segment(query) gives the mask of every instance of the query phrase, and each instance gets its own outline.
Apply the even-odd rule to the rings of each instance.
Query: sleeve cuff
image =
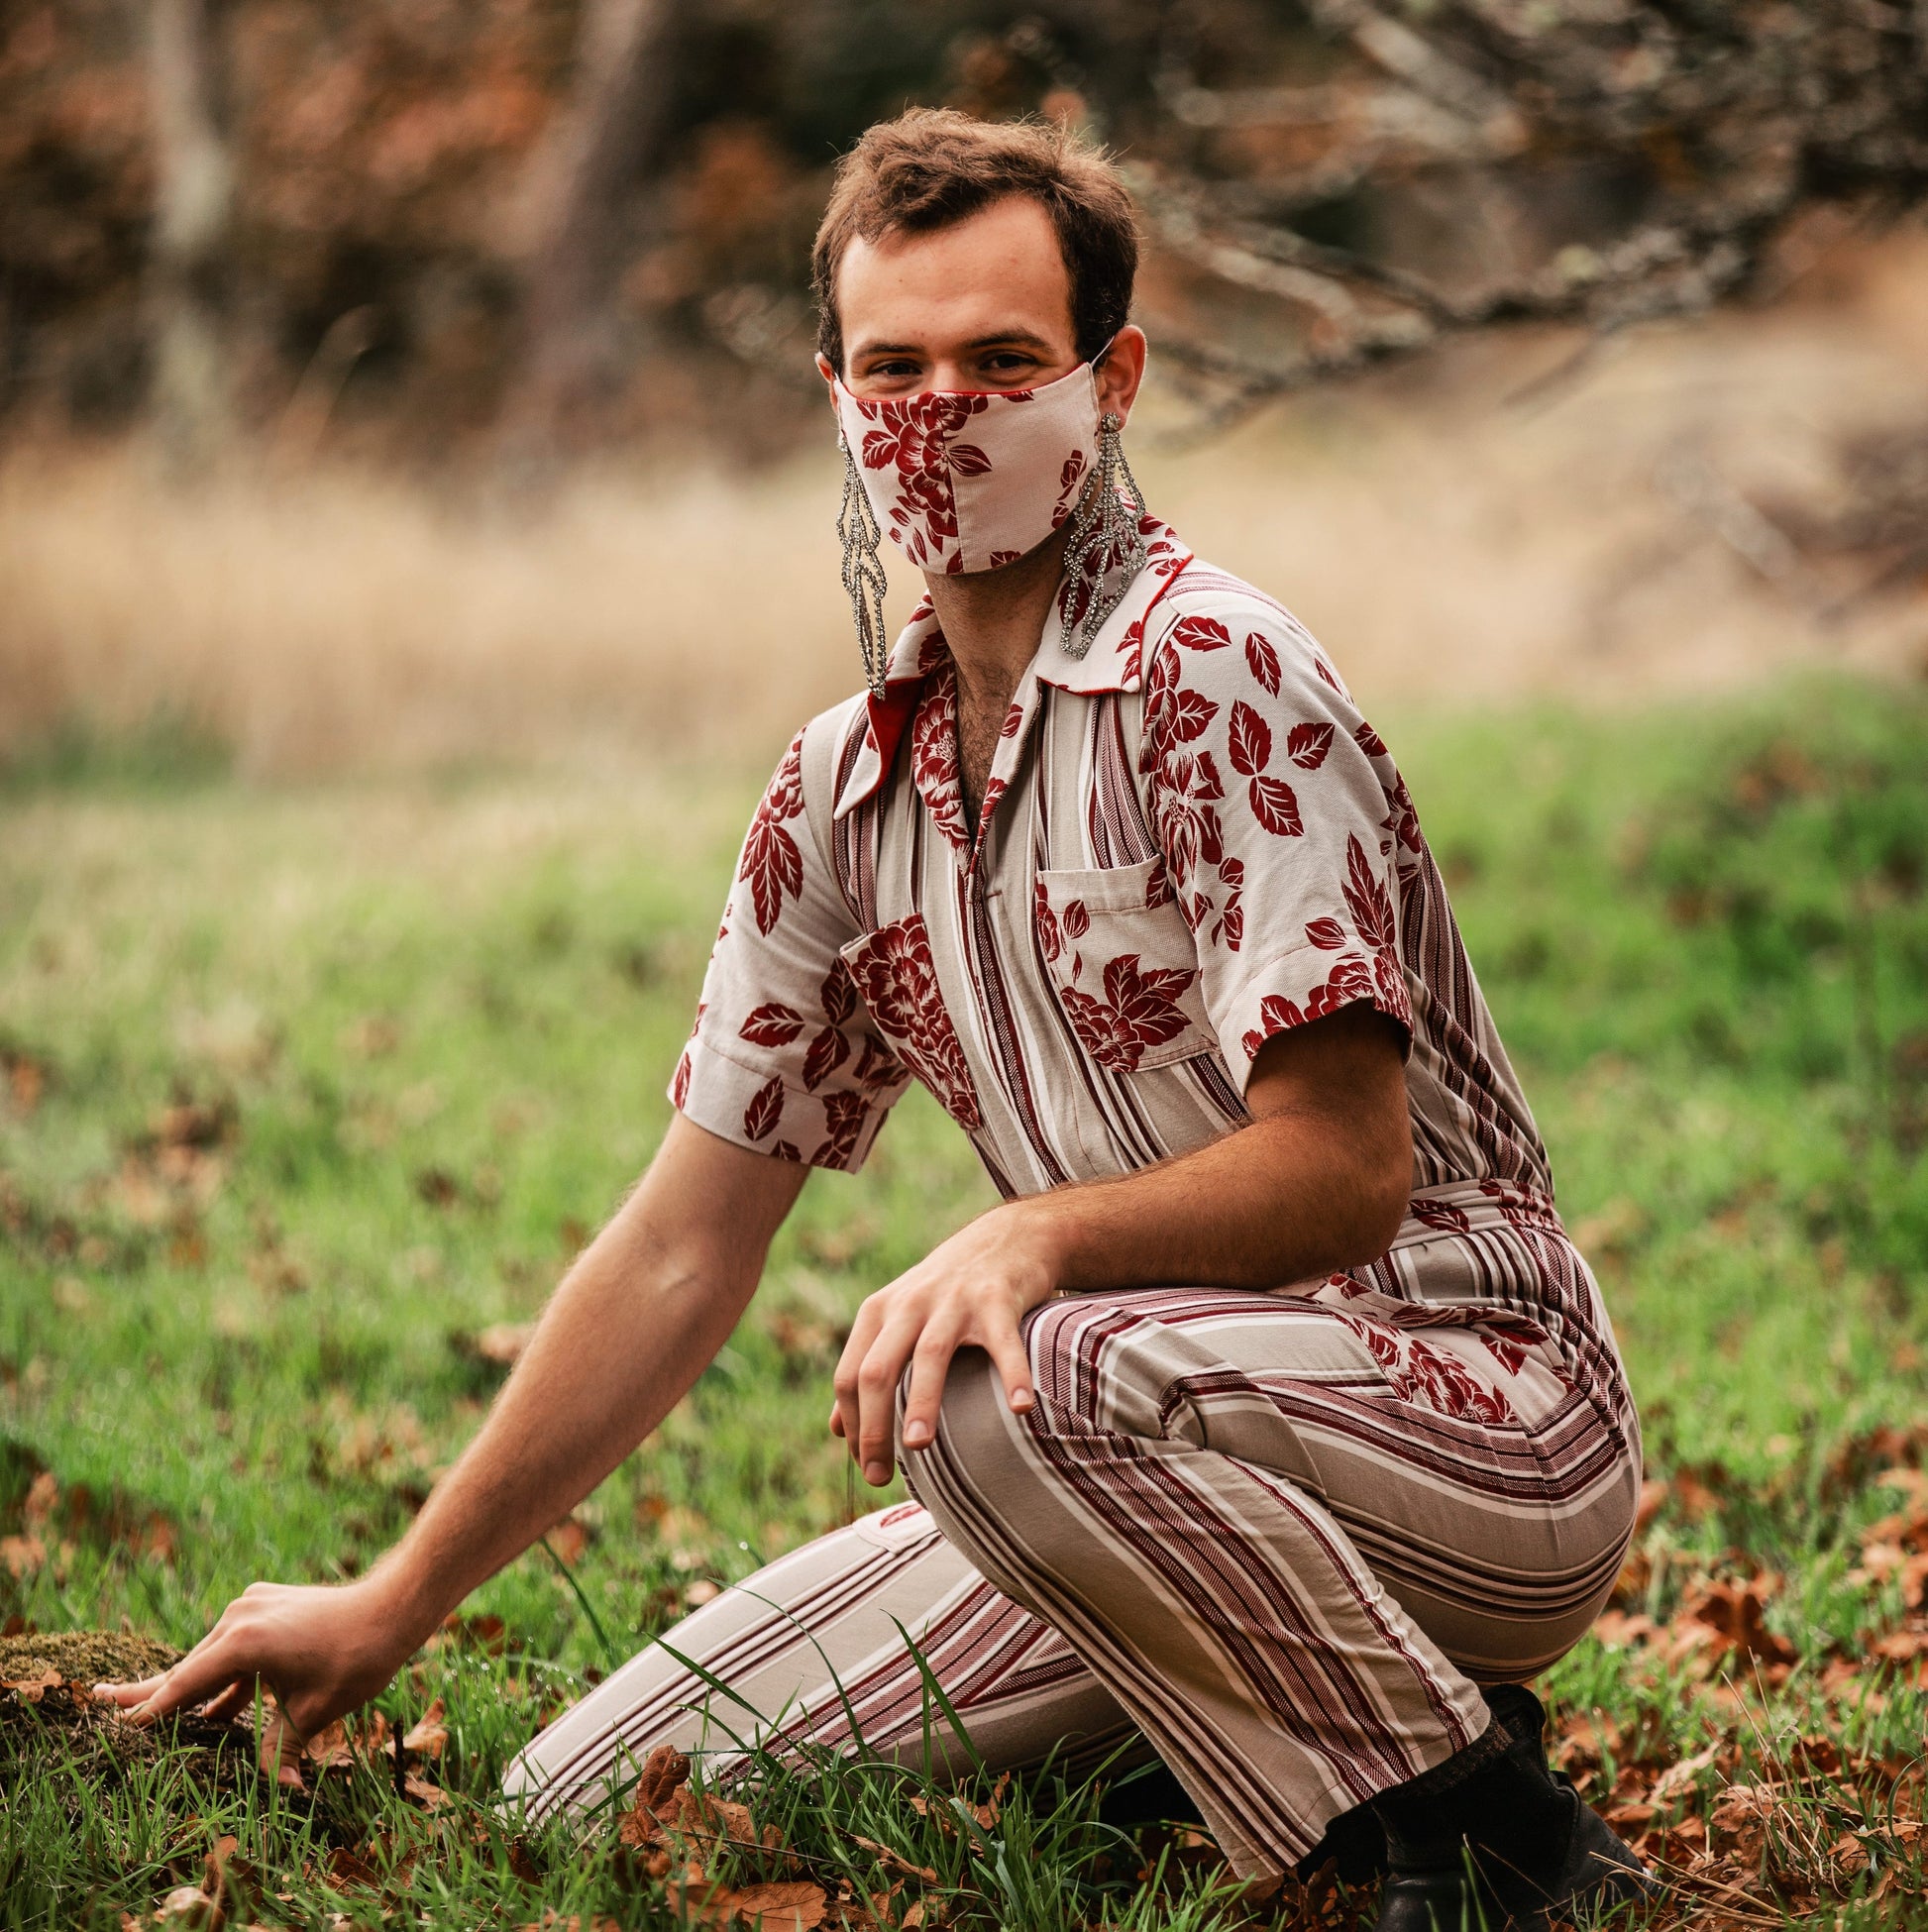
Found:
[[[1400,1027],[1402,1057],[1410,1057],[1413,1020],[1405,973],[1391,946],[1368,953],[1354,946],[1339,953],[1304,944],[1263,963],[1239,985],[1223,1013],[1214,1016],[1226,1059],[1242,1093],[1254,1058],[1269,1037],[1364,1000]]]
[[[668,1092],[673,1105],[691,1121],[727,1142],[776,1158],[846,1172],[859,1171],[897,1094],[893,1090],[873,1098],[845,1089],[813,1093],[785,1081],[782,1073],[747,1065],[713,1047],[699,1032],[686,1044]]]

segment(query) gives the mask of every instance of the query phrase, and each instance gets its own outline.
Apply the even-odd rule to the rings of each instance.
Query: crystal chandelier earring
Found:
[[[1115,411],[1107,411],[1100,424],[1095,472],[1081,498],[1066,549],[1066,585],[1061,596],[1061,646],[1068,656],[1083,659],[1100,629],[1118,606],[1147,560],[1147,545],[1139,525],[1145,501],[1122,448],[1123,419]],[[1088,587],[1089,601],[1078,614],[1079,587]]]
[[[889,586],[879,553],[882,535],[847,440],[838,439],[846,461],[843,492],[837,519],[837,530],[842,550],[842,584],[851,601],[867,687],[875,699],[885,698],[888,643],[884,627],[884,598]]]

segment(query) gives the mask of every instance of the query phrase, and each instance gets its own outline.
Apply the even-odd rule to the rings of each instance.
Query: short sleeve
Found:
[[[803,796],[803,734],[798,734],[753,814],[703,985],[695,1027],[675,1071],[669,1098],[687,1118],[725,1140],[775,1157],[848,1171],[859,1169],[890,1107],[909,1082],[908,1071],[875,1032],[838,949],[858,932],[835,879],[816,848]],[[833,717],[812,728],[836,728]]]
[[[1387,752],[1303,629],[1276,607],[1253,598],[1217,598],[1177,616],[1154,651],[1146,678],[1141,766],[1146,803],[1179,905],[1195,934],[1202,998],[1225,1058],[1242,1088],[1259,1047],[1274,1033],[1366,1000],[1400,1026],[1410,1050],[1413,1014],[1402,953],[1402,891],[1417,875],[1420,835],[1409,799]]]

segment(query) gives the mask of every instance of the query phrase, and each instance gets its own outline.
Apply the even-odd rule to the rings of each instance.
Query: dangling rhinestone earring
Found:
[[[1139,525],[1145,502],[1122,448],[1122,418],[1115,412],[1107,412],[1100,423],[1095,471],[1081,498],[1066,551],[1066,583],[1061,594],[1061,647],[1070,657],[1083,659],[1100,629],[1121,602],[1147,559],[1147,546]],[[1088,586],[1089,600],[1080,614],[1078,591]]]
[[[873,697],[881,701],[885,696],[888,643],[884,628],[884,599],[889,584],[879,555],[882,533],[859,475],[854,455],[845,439],[839,438],[846,464],[843,490],[836,526],[842,549],[842,584],[851,601],[867,687]]]

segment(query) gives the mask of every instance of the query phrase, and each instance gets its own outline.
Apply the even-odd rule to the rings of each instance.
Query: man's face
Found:
[[[1025,196],[1009,196],[965,220],[933,232],[850,244],[836,272],[845,354],[844,383],[856,396],[911,396],[933,390],[991,391],[1035,387],[1068,374],[1079,365],[1071,307],[1070,278],[1051,220],[1041,205]],[[1105,403],[1125,411],[1130,405],[1115,363],[1141,364],[1141,356],[1113,354],[1100,373],[1101,387],[1120,390]],[[837,373],[819,356],[818,367],[827,381]]]

